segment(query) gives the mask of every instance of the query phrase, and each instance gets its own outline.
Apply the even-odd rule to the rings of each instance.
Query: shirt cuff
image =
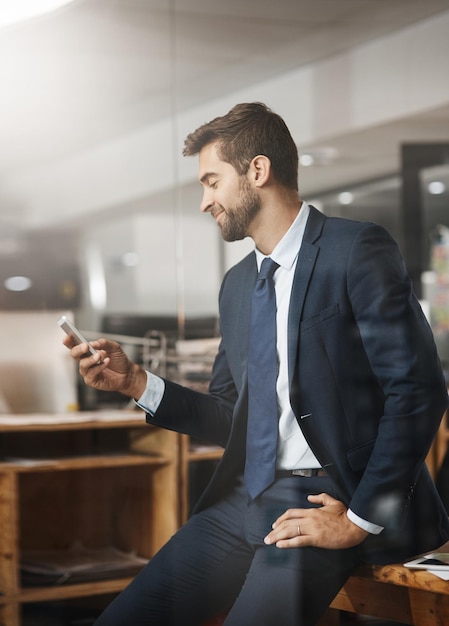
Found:
[[[350,509],[347,510],[347,516],[349,520],[364,530],[371,534],[377,535],[381,533],[384,528],[383,526],[376,525],[361,518],[357,515]]]
[[[145,390],[141,396],[135,401],[137,405],[147,413],[154,415],[159,406],[165,391],[165,381],[158,376],[150,372],[146,371],[147,377],[147,384]]]

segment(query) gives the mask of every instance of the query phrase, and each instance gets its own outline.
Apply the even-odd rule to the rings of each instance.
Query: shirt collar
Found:
[[[281,266],[287,270],[291,269],[295,262],[301,246],[310,209],[308,204],[303,201],[299,212],[291,226],[276,246],[273,251],[269,256]],[[260,270],[261,263],[266,256],[256,248],[255,250],[258,270]]]

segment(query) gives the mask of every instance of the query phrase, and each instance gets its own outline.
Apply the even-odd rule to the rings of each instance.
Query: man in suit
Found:
[[[208,394],[201,394],[157,377],[128,360],[118,344],[102,339],[92,343],[99,354],[86,357],[86,345],[71,348],[86,383],[100,390],[118,390],[134,399],[146,410],[148,422],[225,446],[224,456],[193,515],[97,620],[98,626],[199,624],[222,610],[229,610],[226,626],[303,626],[315,624],[355,566],[362,561],[394,562],[437,547],[449,539],[449,520],[423,463],[447,404],[447,391],[430,329],[415,297],[397,246],[383,227],[325,216],[299,198],[297,181],[298,151],[283,120],[260,102],[236,105],[230,112],[200,127],[186,138],[184,155],[199,155],[199,179],[204,191],[200,210],[214,217],[226,242],[251,237],[257,248],[224,276],[219,298],[221,339]],[[247,437],[248,407],[254,400],[248,381],[248,350],[251,296],[262,261],[269,255],[275,262],[276,340],[277,361],[274,476],[260,493],[249,495],[245,467]]]

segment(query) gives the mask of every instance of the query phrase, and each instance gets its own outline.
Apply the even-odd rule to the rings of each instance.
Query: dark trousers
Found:
[[[270,530],[272,522],[288,508],[308,508],[307,494],[324,492],[338,498],[328,477],[288,477],[279,480],[255,501],[250,501],[240,481],[225,499],[192,517],[153,558],[134,580],[111,604],[96,621],[95,626],[197,626],[210,617],[230,608],[225,626],[310,626],[315,624],[359,561],[357,548],[337,551],[312,548],[281,549],[263,544],[263,538]]]

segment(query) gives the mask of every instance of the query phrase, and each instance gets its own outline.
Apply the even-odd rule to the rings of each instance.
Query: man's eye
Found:
[[[216,189],[218,185],[218,181],[213,181],[215,182],[210,183],[210,188],[215,189]]]

